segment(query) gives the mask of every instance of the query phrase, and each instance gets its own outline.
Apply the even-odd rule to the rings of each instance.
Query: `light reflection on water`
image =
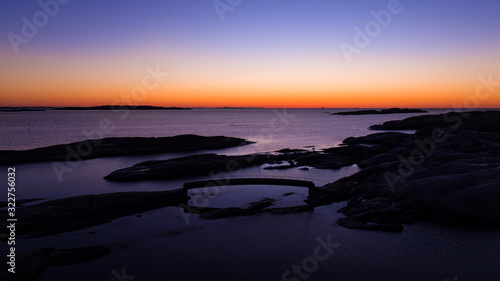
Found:
[[[187,192],[191,198],[188,203],[189,206],[198,207],[227,208],[232,207],[247,207],[249,203],[255,202],[267,198],[276,199],[272,208],[305,205],[304,201],[308,195],[308,188],[302,187],[274,185],[230,185],[226,186],[219,186],[204,188],[192,189]]]
[[[331,116],[331,112],[345,111],[346,109],[195,109],[186,111],[131,111],[127,118],[121,120],[119,115],[110,111],[68,111],[18,112],[0,112],[0,131],[3,135],[0,139],[0,150],[13,149],[28,149],[51,145],[69,143],[97,137],[99,135],[91,132],[99,131],[101,120],[109,120],[114,129],[103,133],[103,137],[160,137],[184,134],[196,134],[206,136],[220,135],[243,138],[258,142],[252,149],[252,153],[277,150],[284,148],[303,148],[307,146],[315,146],[319,148],[328,148],[336,145],[349,136],[360,136],[372,133],[368,130],[369,126],[391,120],[402,119],[420,114],[408,114],[357,116]],[[431,114],[449,111],[444,109],[430,109]]]

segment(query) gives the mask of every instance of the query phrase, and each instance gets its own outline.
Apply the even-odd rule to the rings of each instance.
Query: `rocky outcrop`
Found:
[[[154,192],[126,192],[97,195],[89,195],[66,198],[53,200],[25,207],[17,208],[15,215],[24,219],[16,223],[16,233],[18,238],[29,238],[45,236],[70,231],[82,229],[101,224],[107,223],[117,218],[144,212],[169,206],[177,206],[188,201],[186,190],[180,189],[179,190]],[[0,222],[0,226],[3,232],[8,230],[4,222]]]
[[[320,152],[302,151],[288,151],[281,153],[274,153],[254,154],[238,156],[231,156],[212,154],[208,154],[196,155],[166,160],[148,161],[115,171],[104,177],[106,180],[115,181],[136,181],[158,179],[165,179],[182,178],[196,176],[203,176],[211,174],[216,174],[220,172],[230,172],[248,167],[266,164],[276,164],[284,161],[292,164],[267,167],[264,169],[284,169],[297,168],[303,166],[308,166],[323,169],[336,169],[355,164],[363,160],[371,157],[387,149],[386,147],[372,147],[357,145],[351,145],[340,147],[330,148]]]
[[[195,135],[180,135],[172,137],[114,137],[99,139],[91,139],[74,143],[57,145],[28,150],[16,151],[9,150],[5,151],[0,151],[0,164],[10,164],[30,162],[53,161],[77,161],[94,158],[133,155],[153,154],[175,152],[180,152],[215,149],[220,149],[245,145],[253,143],[244,139],[220,136],[207,137]]]
[[[454,130],[469,130],[487,132],[496,132],[500,131],[500,125],[488,120],[498,120],[499,111],[480,111],[458,112],[450,112],[443,114],[418,116],[407,118],[403,120],[391,121],[386,122],[380,125],[374,125],[370,127],[370,129],[377,130],[415,130],[424,129],[425,127],[436,128],[451,128]]]
[[[351,176],[324,186],[317,193],[316,203],[321,204],[334,201],[348,200],[348,205],[341,210],[349,218],[338,221],[341,225],[366,229],[379,229],[379,226],[367,226],[366,223],[411,223],[422,218],[458,223],[473,222],[500,222],[500,125],[500,111],[489,111],[483,112],[475,111],[458,113],[413,117],[400,121],[392,121],[376,128],[404,130],[417,129],[416,134],[384,133],[371,135],[366,137],[346,139],[347,143],[363,144],[377,147],[385,146],[388,150],[358,163],[363,170]],[[380,140],[382,136],[386,141]]]
[[[130,167],[115,171],[104,177],[104,179],[112,181],[135,181],[157,179],[163,179],[182,178],[196,176],[207,175],[210,173],[217,173],[229,170],[234,171],[243,168],[263,164],[273,160],[277,161],[283,158],[279,155],[271,156],[259,154],[240,156],[231,156],[212,154],[203,154],[165,160],[149,161],[139,163]]]
[[[429,111],[427,111],[419,109],[414,109],[402,108],[404,109],[398,108],[389,108],[391,109],[375,110],[366,110],[350,111],[333,113],[330,115],[364,115],[385,114],[389,114],[408,113],[425,113]]]

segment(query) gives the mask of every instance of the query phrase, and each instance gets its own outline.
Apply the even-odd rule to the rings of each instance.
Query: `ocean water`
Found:
[[[329,115],[333,112],[343,111],[347,109],[197,109],[178,111],[67,111],[21,112],[0,112],[1,150],[21,150],[104,137],[154,137],[173,136],[181,134],[196,134],[206,136],[222,135],[252,140],[255,144],[215,151],[203,151],[92,159],[74,163],[68,171],[58,175],[51,162],[16,164],[18,184],[22,186],[17,196],[21,199],[34,198],[57,198],[77,195],[139,190],[144,191],[174,189],[181,187],[185,180],[148,181],[135,183],[120,183],[104,181],[103,177],[115,170],[133,165],[142,161],[174,158],[199,153],[213,152],[221,154],[233,155],[276,151],[284,148],[301,149],[317,149],[333,147],[341,143],[343,139],[352,136],[363,136],[374,132],[367,129],[370,125],[382,123],[389,120],[400,119],[419,114],[348,116]],[[234,172],[234,176],[271,176],[294,177],[313,180],[317,185],[322,185],[358,171],[356,166],[335,170],[323,170],[313,169],[306,171],[296,169],[282,170],[264,170],[260,167],[254,167]],[[432,114],[447,111],[443,109],[433,109]],[[207,177],[194,177],[186,180],[200,180]]]
[[[57,144],[68,143],[98,137],[125,137],[129,136],[150,137],[172,136],[182,134],[195,134],[207,136],[221,135],[248,139],[257,142],[254,151],[270,151],[283,148],[302,148],[306,146],[315,146],[319,148],[331,147],[338,144],[347,137],[365,135],[369,133],[368,126],[390,120],[401,119],[419,114],[368,115],[352,116],[333,116],[328,113],[345,111],[349,109],[295,109],[279,108],[277,109],[195,109],[183,111],[114,111],[73,111],[15,112],[0,112],[0,150],[11,150],[28,149]],[[449,111],[445,109],[429,109],[430,113],[440,113]]]
[[[114,280],[113,271],[141,280],[372,280],[396,281],[445,280],[497,280],[500,276],[500,228],[458,228],[422,222],[406,226],[403,233],[388,233],[346,229],[337,225],[336,220],[344,215],[337,213],[345,202],[316,208],[313,212],[279,215],[265,214],[216,220],[204,220],[195,215],[187,217],[178,207],[169,207],[144,213],[140,216],[127,216],[102,225],[48,237],[17,240],[17,252],[23,252],[47,247],[70,248],[104,244],[111,245],[114,249],[108,257],[78,265],[48,268],[38,280]],[[369,116],[333,116],[328,113],[342,110],[329,109],[194,109],[187,111],[132,111],[125,117],[122,112],[94,111],[0,112],[0,149],[25,149],[77,141],[95,137],[126,136],[172,136],[180,134],[219,135],[243,138],[257,142],[251,145],[210,152],[231,155],[273,151],[285,148],[321,149],[338,145],[344,138],[372,133],[367,127],[390,120],[402,119],[416,114],[375,115]],[[71,170],[58,179],[50,162],[10,165],[16,167],[16,195],[18,199],[37,198],[51,199],[76,195],[129,191],[166,190],[180,188],[185,181],[207,179],[203,176],[184,179],[125,183],[107,182],[102,177],[113,171],[147,160],[173,158],[206,151],[198,152],[103,158],[77,162]],[[214,196],[207,196],[212,207],[239,207],[263,197],[274,197],[283,207],[298,204],[307,196],[302,189],[281,187],[266,190],[266,186],[242,186],[235,188],[227,187]],[[307,178],[320,185],[354,173],[359,170],[355,165],[337,170],[264,170],[259,166],[233,172],[233,176],[277,176]],[[339,246],[327,255],[325,260],[313,262],[314,253],[321,241],[329,240]],[[303,264],[309,267],[306,278],[285,272]],[[0,247],[0,253],[7,253],[7,246],[4,242]],[[445,109],[432,109],[430,113],[443,113]],[[286,192],[295,192],[290,197],[284,197]],[[8,166],[1,166],[0,171],[6,171]],[[190,193],[195,198],[197,190]]]

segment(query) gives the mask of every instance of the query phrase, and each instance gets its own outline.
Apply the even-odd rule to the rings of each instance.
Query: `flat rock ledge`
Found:
[[[197,176],[207,176],[219,173],[229,173],[244,168],[266,164],[279,164],[280,169],[291,169],[293,168],[302,169],[306,166],[321,169],[337,169],[354,164],[389,149],[389,146],[381,145],[377,147],[372,147],[354,144],[349,145],[325,149],[321,151],[281,150],[280,152],[232,156],[212,154],[201,154],[165,160],[146,161],[121,169],[112,172],[103,178],[110,181],[137,181],[182,178]]]
[[[33,205],[17,208],[16,215],[24,219],[16,223],[16,233],[18,238],[30,238],[41,237],[65,232],[78,230],[110,222],[115,219],[148,211],[170,206],[177,206],[186,203],[188,199],[186,191],[182,189],[170,191],[146,192],[125,192],[96,195],[86,195],[53,200]],[[2,237],[6,237],[7,226],[6,222],[0,222]],[[5,210],[1,212],[5,215]]]
[[[253,142],[238,138],[219,136],[214,136],[208,137],[196,135],[180,135],[171,137],[113,137],[97,139],[91,139],[67,144],[63,144],[27,150],[8,150],[0,151],[0,165],[32,162],[55,161],[78,161],[95,158],[134,155],[157,154],[175,152],[182,152],[204,150],[221,149],[246,145],[253,143]]]

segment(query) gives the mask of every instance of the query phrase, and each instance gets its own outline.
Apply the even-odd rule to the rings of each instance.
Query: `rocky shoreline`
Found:
[[[418,130],[413,134],[394,132],[381,132],[362,137],[345,139],[342,146],[318,151],[295,150],[285,149],[274,153],[237,156],[229,156],[212,154],[192,156],[161,161],[148,161],[113,172],[104,178],[115,181],[127,181],[174,178],[190,175],[205,175],[222,171],[229,166],[233,167],[232,171],[256,165],[286,163],[273,168],[280,169],[310,166],[321,169],[335,169],[355,164],[364,170],[314,190],[307,203],[314,206],[348,200],[348,205],[341,210],[347,217],[338,221],[340,225],[351,228],[397,231],[403,231],[402,224],[415,222],[421,219],[439,219],[457,223],[475,221],[500,222],[500,111],[476,111],[411,117],[400,121],[390,121],[371,128],[382,130]]]
[[[112,172],[104,178],[111,181],[136,181],[181,178],[207,175],[220,172],[231,172],[248,167],[269,164],[277,168],[302,168],[335,169],[355,164],[362,168],[360,172],[314,189],[307,200],[308,205],[317,206],[346,200],[349,204],[341,210],[348,218],[339,221],[340,225],[353,228],[356,221],[362,229],[378,229],[377,225],[368,228],[367,223],[411,223],[423,218],[437,218],[452,221],[472,220],[483,221],[500,221],[500,111],[476,111],[411,117],[400,121],[390,121],[380,125],[373,125],[371,129],[390,130],[418,130],[413,134],[394,132],[381,132],[362,137],[344,139],[342,146],[316,151],[284,149],[276,152],[235,156],[204,154],[164,160],[148,161]],[[110,151],[107,141],[113,140],[115,145],[126,139],[126,145],[152,143],[161,144],[162,150],[180,150],[235,146],[251,143],[241,139],[222,137],[203,137],[191,135],[185,135],[169,138],[116,138],[102,139],[107,150],[99,155],[109,155]],[[112,156],[131,152],[118,145]],[[151,145],[144,150],[148,153],[160,145]],[[133,153],[141,153],[142,147],[135,147]],[[21,156],[18,161],[24,161]],[[30,154],[26,151],[19,153]]]
[[[340,211],[348,217],[339,221],[340,225],[365,229],[369,223],[377,223],[367,228],[377,230],[381,224],[399,224],[412,223],[421,219],[436,220],[440,222],[458,224],[481,223],[499,223],[500,215],[500,111],[475,111],[413,117],[400,121],[389,121],[382,125],[372,126],[372,129],[418,130],[413,134],[402,134],[398,136],[393,133],[381,133],[364,137],[347,139],[345,142],[377,146],[392,142],[390,150],[357,163],[363,170],[351,176],[341,179],[322,188],[325,201],[348,201],[348,205]]]
[[[339,219],[338,224],[346,228],[400,232],[404,230],[404,224],[411,224],[421,220],[431,220],[462,225],[475,224],[500,224],[500,111],[472,111],[419,116],[372,126],[373,130],[417,130],[413,134],[397,132],[380,132],[362,137],[351,137],[344,140],[341,146],[317,151],[285,149],[276,152],[235,156],[204,154],[158,161],[148,161],[115,171],[106,176],[106,180],[119,181],[133,181],[179,178],[223,171],[228,173],[248,167],[269,164],[277,167],[335,169],[355,164],[363,169],[357,173],[320,187],[311,187],[305,205],[283,208],[270,208],[275,201],[270,197],[250,204],[244,208],[235,207],[218,209],[187,206],[188,197],[185,190],[150,192],[126,192],[97,195],[89,195],[59,199],[18,208],[17,216],[24,218],[16,227],[18,236],[25,239],[52,235],[86,228],[110,222],[118,218],[170,206],[180,207],[205,219],[220,219],[235,216],[246,216],[264,213],[276,214],[313,211],[315,207],[344,201],[348,204],[339,210],[346,216]],[[166,139],[126,138],[126,146],[120,146],[117,140],[113,143],[117,146],[94,155],[98,157],[149,153],[167,148],[183,151],[195,143],[197,149],[219,148],[250,144],[246,140],[223,137],[204,137],[188,135]],[[108,254],[112,250],[108,245],[84,248],[59,250],[55,249],[45,249],[19,255],[19,260],[26,264],[27,272],[20,280],[36,280],[38,275],[48,266],[74,264],[99,258]],[[39,153],[35,161],[47,161],[47,152],[55,148],[41,148],[42,152],[24,151],[20,161],[26,161]],[[142,145],[151,142],[162,145],[134,148],[133,152],[125,148],[133,144]],[[104,144],[111,140],[103,139]],[[0,156],[7,157],[4,151]],[[7,229],[2,222],[2,229]]]

